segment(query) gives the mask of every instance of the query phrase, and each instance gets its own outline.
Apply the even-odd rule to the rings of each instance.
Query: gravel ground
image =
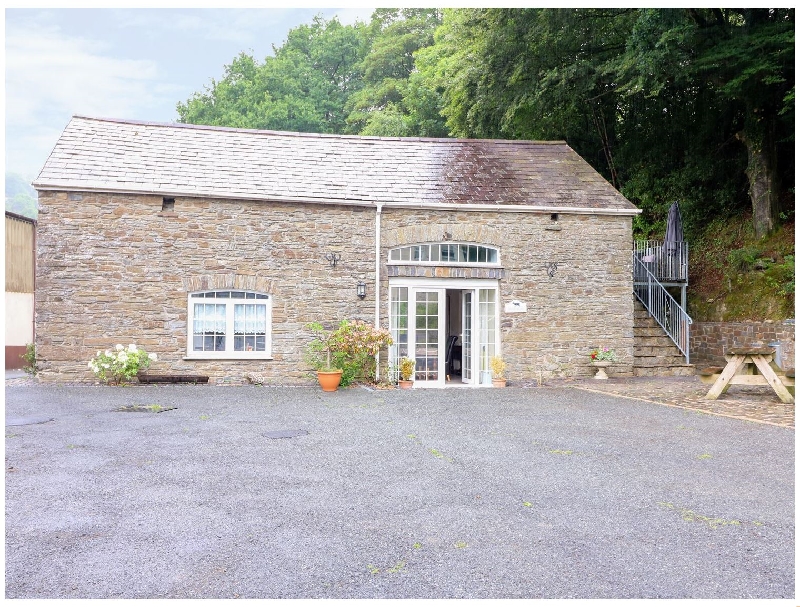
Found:
[[[140,386],[128,387],[26,385],[6,387],[6,598],[794,598],[794,431],[568,388],[481,390],[374,391],[358,387],[326,395],[317,389],[214,386]]]

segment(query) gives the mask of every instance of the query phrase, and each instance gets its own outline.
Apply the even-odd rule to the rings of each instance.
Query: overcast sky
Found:
[[[5,9],[5,106],[6,170],[20,174],[30,181],[37,176],[61,132],[73,114],[163,122],[177,121],[176,104],[223,75],[224,66],[242,51],[252,52],[259,61],[272,54],[272,45],[281,46],[290,28],[312,21],[313,15],[322,14],[328,19],[337,14],[341,23],[350,24],[357,19],[368,22],[373,8],[352,8],[229,9]]]

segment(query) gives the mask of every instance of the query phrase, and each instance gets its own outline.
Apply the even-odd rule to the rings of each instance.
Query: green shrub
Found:
[[[748,246],[740,249],[736,249],[731,251],[728,256],[728,263],[736,270],[742,272],[751,271],[760,256],[761,252],[757,247]]]
[[[89,361],[88,366],[99,379],[108,383],[117,385],[130,380],[140,372],[149,368],[151,362],[157,360],[157,356],[153,354],[148,354],[144,349],[137,348],[135,344],[130,344],[126,349],[119,343],[114,350],[97,351],[96,357]]]
[[[782,264],[774,264],[765,271],[765,277],[767,284],[777,292],[781,296],[793,296],[795,288],[795,280],[794,255],[786,255]]]
[[[362,321],[342,320],[335,330],[326,330],[320,322],[310,323],[307,327],[315,333],[315,339],[306,346],[306,362],[317,370],[342,369],[341,386],[346,387],[359,380],[371,382],[375,380],[375,355],[384,347],[391,345],[392,339],[389,330],[374,327]]]
[[[30,343],[26,345],[26,350],[25,354],[20,356],[27,364],[22,367],[24,372],[32,376],[36,376],[39,370],[36,355],[36,348],[34,343]]]

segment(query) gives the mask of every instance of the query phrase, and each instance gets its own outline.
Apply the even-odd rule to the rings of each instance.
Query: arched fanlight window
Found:
[[[389,253],[389,263],[420,263],[469,265],[474,264],[488,264],[495,265],[499,264],[499,253],[497,248],[483,245],[445,242],[447,243],[431,243],[411,245],[393,248]]]

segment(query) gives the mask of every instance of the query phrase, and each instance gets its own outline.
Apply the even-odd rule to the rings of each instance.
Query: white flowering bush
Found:
[[[149,354],[143,349],[139,348],[134,344],[130,344],[127,348],[118,343],[114,350],[97,351],[97,355],[88,363],[88,368],[102,381],[112,384],[118,384],[130,380],[140,372],[146,370],[152,362],[158,361],[155,353]]]

